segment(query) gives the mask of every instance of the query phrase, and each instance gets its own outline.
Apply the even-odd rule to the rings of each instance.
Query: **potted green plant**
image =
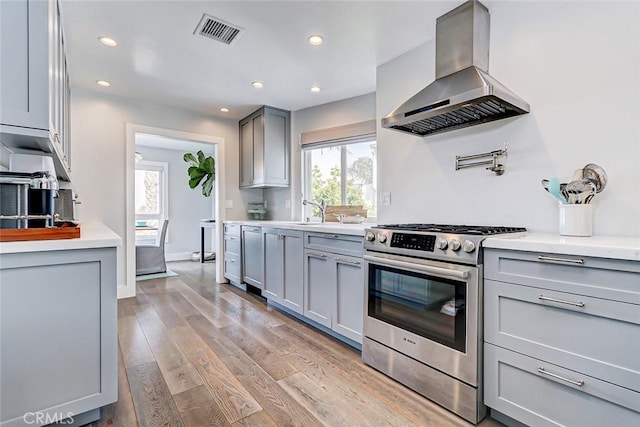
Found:
[[[200,149],[195,155],[191,153],[185,153],[182,159],[190,165],[187,170],[189,177],[189,187],[194,190],[202,181],[202,194],[206,197],[210,197],[215,179],[215,159],[211,156],[205,156],[203,152]]]

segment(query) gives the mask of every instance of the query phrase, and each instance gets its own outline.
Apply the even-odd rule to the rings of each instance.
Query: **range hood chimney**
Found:
[[[529,105],[495,79],[488,74],[490,19],[488,9],[477,0],[469,0],[436,20],[436,80],[382,119],[382,127],[421,136],[427,136],[527,113],[529,112]]]

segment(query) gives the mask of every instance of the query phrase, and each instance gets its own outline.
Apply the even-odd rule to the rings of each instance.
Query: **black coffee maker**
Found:
[[[26,173],[1,171],[0,176],[0,228],[33,228],[54,227],[55,211],[54,199],[57,195],[58,181],[56,177],[48,172],[42,172]]]

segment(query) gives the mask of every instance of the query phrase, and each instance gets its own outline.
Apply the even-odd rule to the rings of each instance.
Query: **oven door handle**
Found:
[[[417,264],[395,260],[387,259],[382,259],[378,257],[365,255],[363,260],[382,265],[401,268],[434,274],[441,276],[447,276],[462,279],[466,279],[470,276],[468,271],[451,270],[439,267]]]

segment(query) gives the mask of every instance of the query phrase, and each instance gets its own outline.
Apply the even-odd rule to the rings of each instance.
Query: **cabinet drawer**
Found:
[[[485,278],[506,282],[527,285],[607,299],[636,304],[640,304],[640,262],[633,261],[565,255],[491,249],[486,249],[484,253],[485,257]]]
[[[229,253],[224,253],[224,277],[228,279],[233,281],[240,282],[241,276],[241,266],[240,259],[238,255]]]
[[[363,253],[363,237],[359,236],[323,233],[304,232],[304,244],[305,248],[331,252],[359,257],[362,257]]]
[[[486,343],[484,360],[485,370],[485,404],[523,423],[533,426],[578,426],[582,427],[614,425],[621,426],[640,426],[640,394],[585,375],[577,372],[495,346]],[[583,381],[581,387],[573,382]]]
[[[224,226],[224,235],[227,236],[240,236],[241,234],[241,224],[229,223],[225,223]]]
[[[242,252],[240,250],[241,246],[241,240],[239,236],[232,236],[224,235],[224,253],[230,253],[238,255]]]
[[[525,286],[509,284],[485,280],[485,341],[574,369],[596,377],[640,392],[640,306],[613,301]]]

